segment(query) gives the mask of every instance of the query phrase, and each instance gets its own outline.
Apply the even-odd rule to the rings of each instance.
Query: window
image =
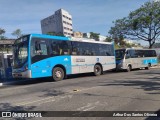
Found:
[[[70,47],[71,47],[70,43],[71,45],[70,41],[56,40],[52,40],[51,43],[51,56],[64,55],[70,55],[71,51]]]
[[[99,49],[101,57],[102,56],[113,56],[114,54],[113,50],[113,46],[112,45],[104,44],[99,44]]]
[[[75,41],[73,42],[72,43],[73,48],[72,51],[72,55],[82,55],[86,56],[84,55],[89,56],[113,56],[114,54],[113,46],[112,45],[104,44],[91,43],[85,42],[79,42]]]
[[[154,50],[145,50],[145,57],[156,57],[157,55],[156,56],[156,51]]]
[[[144,50],[136,50],[137,57],[144,57]]]
[[[48,41],[44,39],[34,38],[33,37],[31,44],[31,51],[32,63],[34,63],[38,61],[42,60],[48,57],[49,53],[48,55],[49,51]]]

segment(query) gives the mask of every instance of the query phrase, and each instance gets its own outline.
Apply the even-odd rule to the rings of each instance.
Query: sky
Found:
[[[61,8],[62,8],[67,11],[72,15],[73,25],[73,30],[75,31],[86,32],[95,32],[105,36],[108,35],[108,32],[113,25],[114,27],[113,21],[128,16],[128,14],[138,8],[146,2],[149,0],[0,0],[0,28],[2,28],[6,30],[5,36],[9,38],[15,38],[11,34],[14,30],[19,29],[21,29],[23,34],[36,33],[41,33],[41,29],[40,20],[54,14],[55,11]]]

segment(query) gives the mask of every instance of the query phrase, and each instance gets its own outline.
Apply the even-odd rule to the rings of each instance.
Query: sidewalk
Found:
[[[28,81],[28,79],[17,79],[19,80],[15,79],[11,78],[13,79],[0,79],[0,87],[6,85],[16,84],[16,83]]]

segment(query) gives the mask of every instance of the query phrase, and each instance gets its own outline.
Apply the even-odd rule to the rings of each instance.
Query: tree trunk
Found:
[[[152,47],[151,41],[149,41],[149,49],[153,48]]]
[[[149,41],[149,49],[151,49],[155,42],[155,40],[154,41],[152,40]],[[153,42],[152,41],[153,41]]]

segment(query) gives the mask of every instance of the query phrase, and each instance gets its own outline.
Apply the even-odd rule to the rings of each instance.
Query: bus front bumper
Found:
[[[31,70],[27,70],[23,72],[12,72],[13,79],[14,78],[31,78]]]

